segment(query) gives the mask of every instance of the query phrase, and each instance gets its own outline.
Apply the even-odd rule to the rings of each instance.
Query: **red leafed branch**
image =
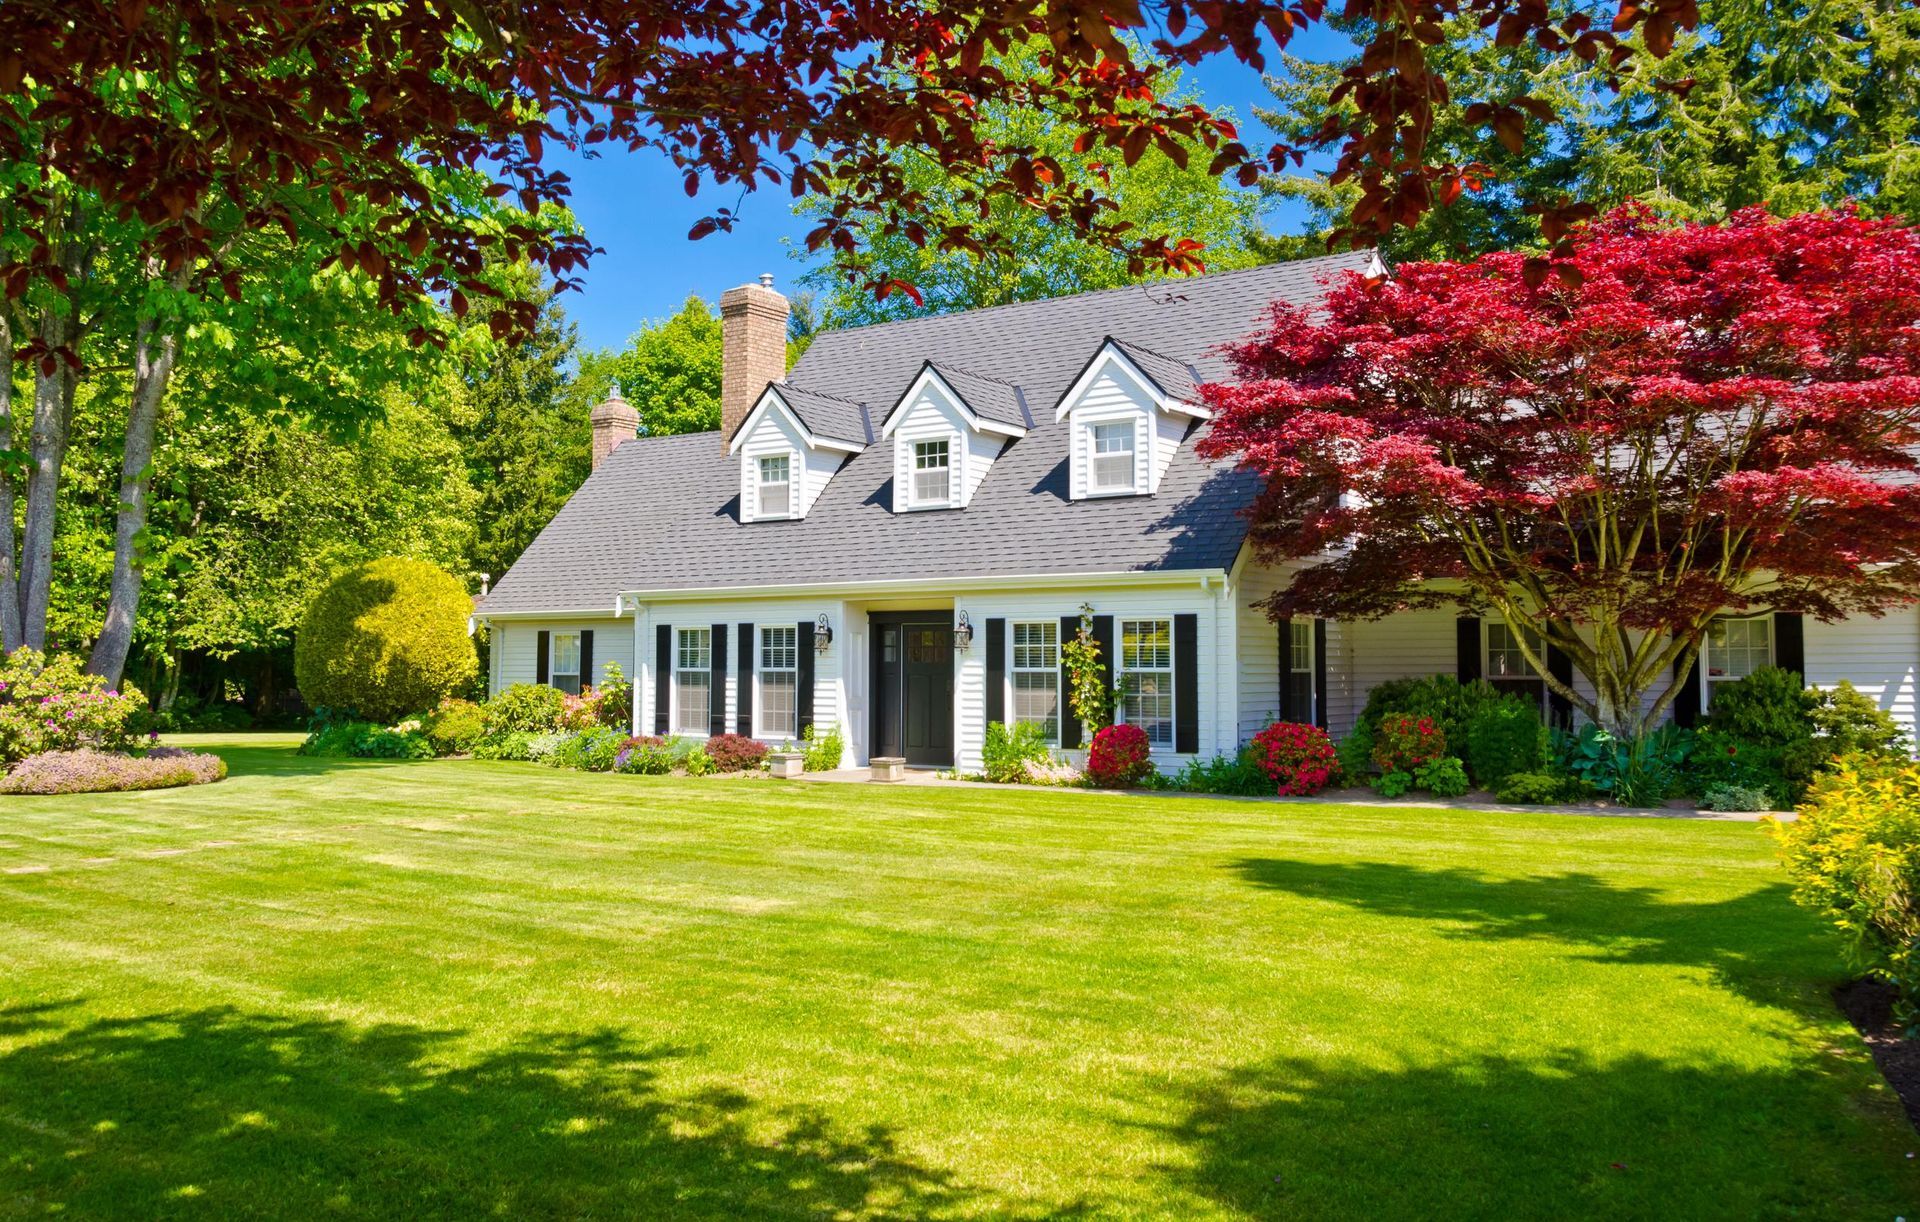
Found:
[[[1920,233],[1902,224],[1833,211],[1776,220],[1755,209],[1719,225],[1660,226],[1630,206],[1568,236],[1570,277],[1533,278],[1522,255],[1404,266],[1384,281],[1347,276],[1318,313],[1277,308],[1267,329],[1234,350],[1240,382],[1208,388],[1218,414],[1205,451],[1235,457],[1266,478],[1253,514],[1253,542],[1268,560],[1304,562],[1273,603],[1275,613],[1373,619],[1403,608],[1459,605],[1493,612],[1568,653],[1600,695],[1564,693],[1604,724],[1624,726],[1691,656],[1714,614],[1759,606],[1833,618],[1882,612],[1920,597]]]

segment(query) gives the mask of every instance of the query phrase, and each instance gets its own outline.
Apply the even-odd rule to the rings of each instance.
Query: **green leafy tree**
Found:
[[[834,248],[830,261],[799,276],[800,284],[821,294],[820,317],[825,326],[849,326],[1065,295],[1164,278],[1166,269],[1148,267],[1120,251],[1086,242],[1064,212],[1034,208],[1019,198],[1003,195],[986,203],[984,214],[961,183],[921,150],[903,146],[889,160],[919,201],[920,229],[894,231],[870,222],[855,224],[858,247]],[[1194,141],[1171,141],[1149,148],[1130,164],[1111,149],[1076,152],[1076,133],[1045,110],[996,102],[983,107],[973,120],[981,137],[1002,146],[1030,147],[1064,166],[1069,176],[1097,182],[1110,203],[1103,221],[1128,226],[1130,231],[1174,234],[1199,246],[1193,252],[1206,270],[1215,271],[1261,263],[1249,240],[1258,227],[1259,198],[1208,173],[1210,154]],[[963,227],[993,235],[995,241],[978,254],[940,247],[925,236]],[[819,222],[833,215],[839,195],[831,190],[810,194],[796,205],[797,214]],[[1019,46],[987,61],[1014,74],[1030,70],[1038,53],[1032,46]],[[1195,100],[1171,68],[1160,80],[1163,96],[1182,104]],[[903,286],[881,299],[863,285],[875,278]]]
[[[720,318],[698,295],[690,295],[677,313],[645,323],[620,350],[604,350],[582,355],[576,389],[578,413],[583,421],[592,403],[602,400],[615,382],[641,417],[640,431],[646,435],[670,435],[718,428],[722,360]]]

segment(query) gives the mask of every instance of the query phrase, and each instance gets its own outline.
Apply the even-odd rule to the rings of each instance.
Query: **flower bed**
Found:
[[[29,757],[15,765],[0,783],[0,792],[15,794],[64,794],[144,790],[210,783],[226,778],[227,764],[217,756],[158,746],[141,756],[99,751],[90,748],[43,752]]]

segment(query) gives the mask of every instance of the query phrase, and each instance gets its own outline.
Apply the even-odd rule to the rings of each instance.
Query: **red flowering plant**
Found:
[[[1144,731],[1134,725],[1118,724],[1105,727],[1096,733],[1090,745],[1085,772],[1090,783],[1102,788],[1127,788],[1139,786],[1155,771],[1150,756],[1150,744]]]
[[[1276,792],[1283,796],[1303,796],[1317,793],[1332,783],[1341,774],[1335,745],[1326,731],[1316,726],[1289,722],[1276,722],[1259,732],[1251,742],[1254,757],[1262,770],[1276,785]]]
[[[1407,714],[1391,714],[1382,719],[1376,732],[1373,760],[1382,773],[1411,773],[1446,754],[1447,742],[1444,731],[1432,718]]]

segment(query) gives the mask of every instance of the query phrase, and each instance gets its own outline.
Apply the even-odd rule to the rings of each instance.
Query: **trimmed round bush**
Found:
[[[449,698],[425,718],[425,732],[437,755],[459,754],[471,751],[482,735],[484,727],[484,716],[480,706],[470,701]]]
[[[566,695],[551,686],[535,684],[514,684],[500,692],[482,706],[483,733],[488,739],[515,733],[545,734],[559,730],[566,710]]]
[[[1340,763],[1333,743],[1326,731],[1316,726],[1300,723],[1276,722],[1259,732],[1252,741],[1252,752],[1266,776],[1275,785],[1277,794],[1285,796],[1307,796],[1323,790],[1340,773]]]
[[[713,760],[718,771],[726,773],[759,770],[770,748],[764,743],[739,734],[725,733],[708,739],[705,748]]]
[[[429,708],[471,684],[477,672],[477,655],[465,628],[473,605],[461,582],[428,562],[401,558],[388,558],[370,562],[341,573],[314,599],[301,623],[295,650],[296,677],[302,694],[312,706],[347,709],[372,720],[391,721],[414,709]]]
[[[1089,747],[1086,776],[1093,785],[1103,788],[1129,788],[1139,786],[1155,771],[1150,756],[1150,743],[1144,731],[1133,725],[1119,724],[1105,727],[1096,733]]]

